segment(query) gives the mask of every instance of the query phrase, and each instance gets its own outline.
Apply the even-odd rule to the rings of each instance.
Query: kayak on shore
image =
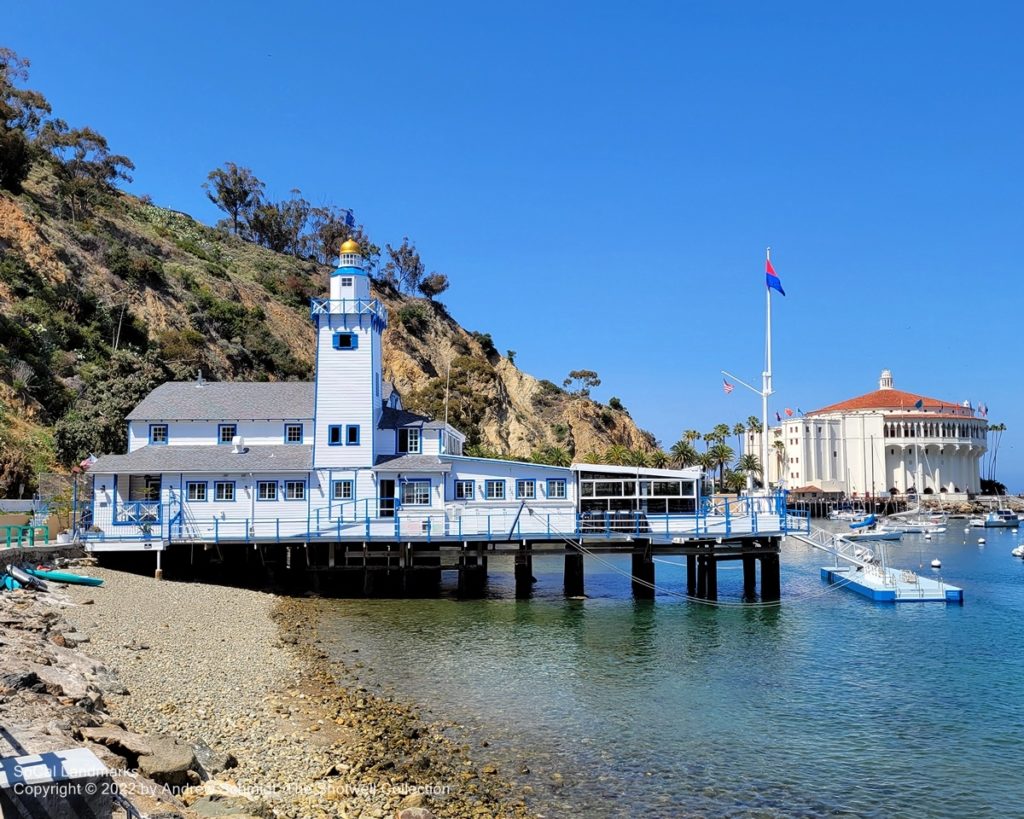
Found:
[[[25,569],[29,574],[40,579],[69,584],[89,586],[100,586],[104,581],[100,578],[90,577],[62,571],[38,567]]]

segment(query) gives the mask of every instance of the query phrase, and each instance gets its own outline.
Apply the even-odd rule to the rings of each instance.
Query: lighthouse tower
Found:
[[[374,432],[382,410],[381,337],[387,323],[387,310],[370,294],[370,283],[358,243],[350,239],[342,243],[338,267],[330,275],[330,299],[313,299],[311,306],[311,316],[316,325],[317,337],[315,377],[313,464],[315,469],[361,468],[372,467],[374,460]]]

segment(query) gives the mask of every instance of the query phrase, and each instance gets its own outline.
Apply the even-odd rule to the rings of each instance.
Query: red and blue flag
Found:
[[[785,296],[785,292],[781,284],[781,282],[775,271],[769,257],[769,259],[766,259],[766,283],[768,288],[777,290],[781,295]]]

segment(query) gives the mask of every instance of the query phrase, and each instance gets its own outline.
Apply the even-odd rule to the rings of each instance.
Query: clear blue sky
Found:
[[[1021,4],[756,2],[576,3],[105,3],[99,8],[41,0],[7,7],[0,39],[32,60],[32,81],[72,125],[92,125],[139,166],[132,189],[212,223],[219,217],[199,188],[209,170],[228,159],[251,167],[281,198],[297,186],[309,200],[349,206],[379,244],[413,238],[429,268],[448,273],[453,285],[442,299],[465,326],[490,332],[500,350],[515,349],[521,368],[559,383],[570,368],[594,368],[604,380],[595,397],[617,396],[668,447],[685,427],[705,429],[759,412],[759,398],[741,389],[723,395],[720,368],[757,380],[762,360],[765,245],[789,295],[775,301],[776,397],[771,408],[813,408],[875,388],[880,369],[892,367],[898,387],[948,400],[987,401],[993,419],[1008,423],[999,475],[1014,489],[1024,489],[1021,314],[1024,294],[1016,246],[1022,237],[1024,118]]]

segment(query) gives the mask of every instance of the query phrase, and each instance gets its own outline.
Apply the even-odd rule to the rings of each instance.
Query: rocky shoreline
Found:
[[[307,602],[234,587],[155,580],[144,576],[93,568],[87,572],[105,579],[103,588],[51,587],[51,593],[7,592],[0,596],[0,632],[5,659],[0,696],[0,719],[31,753],[85,745],[116,771],[119,786],[145,815],[156,817],[328,817],[426,819],[431,816],[518,819],[531,815],[509,777],[486,760],[486,744],[472,749],[449,724],[425,719],[414,706],[368,691],[349,668],[329,660],[317,643],[314,609]]]

